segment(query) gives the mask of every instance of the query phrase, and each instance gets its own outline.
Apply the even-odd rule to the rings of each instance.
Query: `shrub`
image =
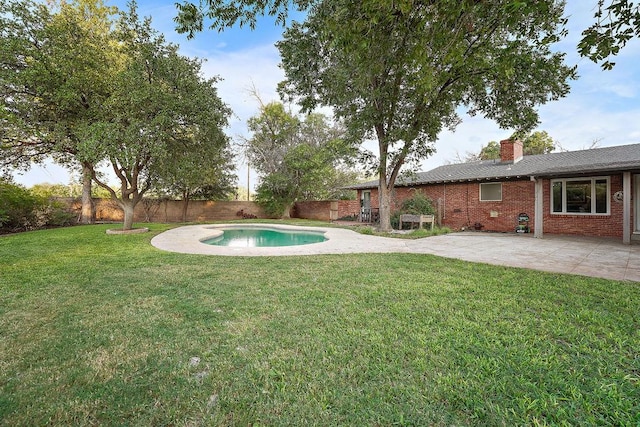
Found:
[[[63,203],[58,202],[43,195],[38,195],[23,187],[5,180],[0,180],[0,230],[11,232],[30,230],[50,226],[67,226],[72,224],[75,217],[66,207]]]
[[[44,198],[33,195],[25,188],[19,185],[14,184],[5,180],[0,180],[0,228],[9,231],[16,231],[37,228],[38,218],[38,211],[45,206]]]
[[[373,235],[375,234],[375,230],[373,227],[367,226],[365,227],[360,227],[356,230],[361,234],[366,235]]]
[[[281,218],[286,217],[285,211],[291,207],[292,203],[291,202],[274,191],[267,185],[261,184],[256,190],[255,200],[263,209],[268,216],[274,218]]]
[[[413,197],[404,201],[401,206],[400,211],[405,214],[424,215],[435,214],[435,210],[433,207],[432,201],[422,193],[418,191],[415,191]]]
[[[392,213],[391,218],[391,224],[394,229],[400,229],[400,223],[399,219],[401,214],[426,215],[435,215],[435,210],[432,201],[422,193],[418,191],[415,191],[412,197],[403,201],[399,210]]]
[[[58,227],[69,226],[73,224],[76,218],[74,213],[70,212],[68,208],[64,203],[51,199],[46,207],[42,217],[45,221],[44,225],[52,227]]]

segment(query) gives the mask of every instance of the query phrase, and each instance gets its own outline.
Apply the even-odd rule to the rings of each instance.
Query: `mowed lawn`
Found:
[[[0,237],[0,425],[164,425],[187,426],[212,425],[381,425],[638,425],[640,418],[640,284],[476,264],[425,255],[399,254],[371,254],[260,258],[189,255],[161,252],[150,245],[150,239],[170,226],[151,223],[149,233],[134,235],[105,235],[106,225],[82,226]]]

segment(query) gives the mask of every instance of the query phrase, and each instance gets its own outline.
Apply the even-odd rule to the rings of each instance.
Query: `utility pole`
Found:
[[[251,163],[247,162],[247,201],[250,201],[250,164]]]

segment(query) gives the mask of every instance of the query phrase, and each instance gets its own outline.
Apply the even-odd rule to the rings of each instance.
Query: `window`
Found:
[[[551,203],[552,213],[563,214],[579,214],[602,215],[608,215],[610,207],[609,203],[610,197],[609,177],[595,177],[593,178],[575,178],[551,180]]]
[[[480,183],[480,201],[502,201],[502,183]]]

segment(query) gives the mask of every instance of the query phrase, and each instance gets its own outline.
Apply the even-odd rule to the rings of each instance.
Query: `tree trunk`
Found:
[[[387,157],[389,144],[386,139],[386,134],[384,126],[380,124],[375,127],[376,135],[378,139],[378,145],[380,156],[380,162],[378,168],[378,175],[379,179],[378,190],[379,226],[380,231],[387,232],[391,232],[390,211],[390,188],[393,188],[387,184]]]
[[[381,174],[379,182],[378,190],[379,200],[379,219],[380,223],[379,225],[380,231],[386,232],[390,232],[392,229],[390,219],[391,219],[390,210],[390,191],[386,183],[386,173],[384,176]]]
[[[92,190],[92,171],[90,167],[86,165],[83,165],[82,182],[82,205],[80,221],[81,224],[93,224],[95,221],[94,210],[94,206],[91,194]]]
[[[187,222],[187,216],[189,201],[189,195],[187,194],[183,194],[182,214],[182,223]]]
[[[133,227],[134,212],[135,204],[132,200],[123,200],[121,205],[123,210],[124,214],[123,230],[131,230]]]
[[[291,217],[290,212],[293,205],[293,203],[290,203],[286,205],[282,214],[281,220],[282,219],[290,219]]]

